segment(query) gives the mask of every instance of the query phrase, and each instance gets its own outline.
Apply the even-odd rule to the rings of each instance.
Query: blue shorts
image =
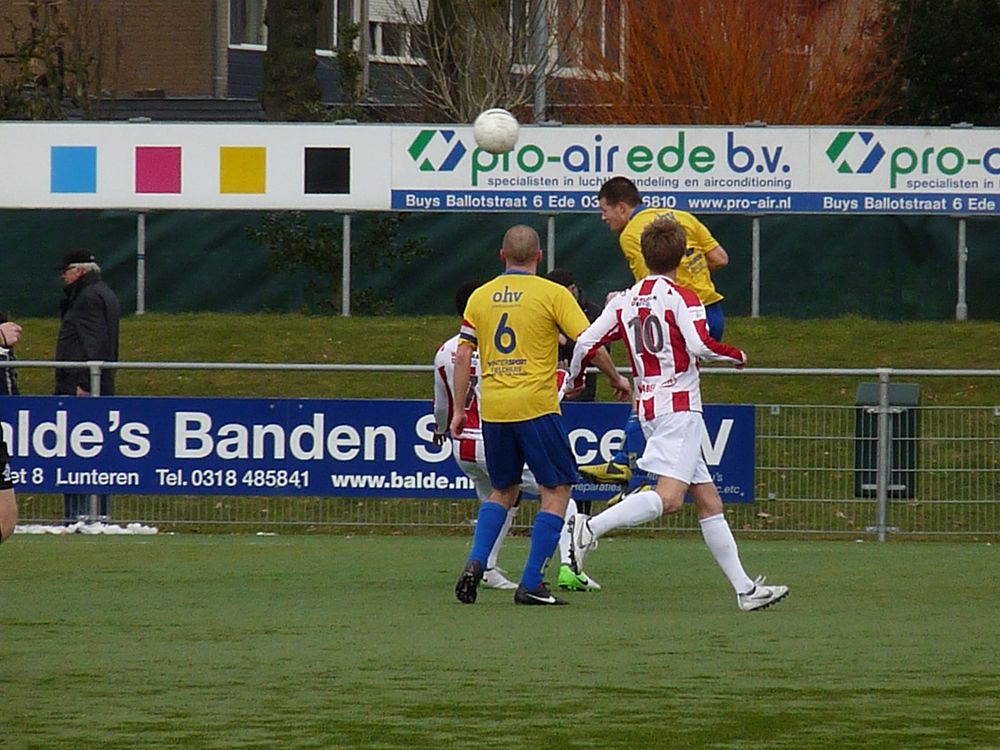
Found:
[[[516,422],[483,422],[482,427],[487,467],[491,483],[495,489],[502,490],[520,484],[524,465],[528,465],[541,487],[553,487],[574,483],[577,479],[576,465],[562,421],[560,414],[548,414],[534,419]]]
[[[724,317],[721,300],[705,307],[706,315],[706,320],[709,334],[715,341],[721,341],[723,337],[724,327]]]

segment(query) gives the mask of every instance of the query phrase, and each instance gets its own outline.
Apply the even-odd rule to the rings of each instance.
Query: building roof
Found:
[[[99,112],[99,119],[120,121],[136,118],[148,118],[155,122],[245,121],[262,121],[266,118],[259,101],[242,99],[217,99],[205,97],[176,97],[150,96],[148,97],[123,97],[102,102]],[[75,113],[71,113],[71,119],[76,119]]]

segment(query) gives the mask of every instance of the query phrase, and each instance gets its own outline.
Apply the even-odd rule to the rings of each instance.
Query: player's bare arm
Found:
[[[705,254],[705,259],[710,272],[728,266],[729,260],[728,255],[722,246],[717,245]]]
[[[629,381],[619,373],[610,355],[604,347],[600,347],[595,353],[590,363],[596,367],[608,377],[611,386],[615,394],[615,400],[625,402],[630,401],[632,397],[632,389]]]

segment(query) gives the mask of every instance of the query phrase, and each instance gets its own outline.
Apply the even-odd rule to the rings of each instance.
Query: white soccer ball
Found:
[[[476,117],[473,126],[473,132],[476,143],[482,150],[495,154],[502,154],[511,151],[516,144],[519,133],[519,124],[515,117],[507,110],[500,108],[487,109]]]

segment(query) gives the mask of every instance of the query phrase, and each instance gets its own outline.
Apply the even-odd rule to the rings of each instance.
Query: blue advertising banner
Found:
[[[0,399],[0,427],[10,451],[13,480],[20,491],[79,493],[354,496],[464,498],[474,496],[473,486],[452,460],[451,445],[433,446],[433,420],[428,402],[411,400],[229,399],[113,397],[100,398],[20,397]],[[754,407],[709,405],[705,411],[707,433],[703,438],[703,451],[724,500],[736,502],[753,501],[754,453]],[[606,461],[620,445],[628,407],[620,404],[564,404],[564,422],[579,464]],[[601,499],[618,490],[615,486],[580,484],[573,492],[580,499]]]
[[[994,215],[1000,210],[1000,197],[942,193],[898,194],[891,193],[758,191],[735,193],[723,196],[711,192],[674,190],[669,192],[652,190],[643,193],[643,204],[651,208],[676,209],[698,213],[742,212],[761,213],[933,214]],[[437,210],[520,212],[540,211],[545,212],[596,210],[596,194],[582,191],[465,191],[397,190],[392,193],[392,209],[397,210],[411,210],[417,206],[430,206]]]

